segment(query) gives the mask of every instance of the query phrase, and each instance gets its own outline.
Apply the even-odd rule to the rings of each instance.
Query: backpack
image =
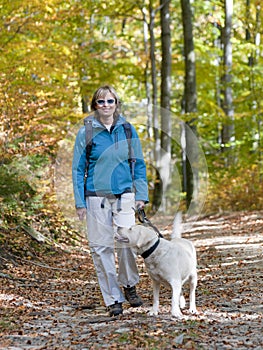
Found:
[[[92,145],[92,138],[93,132],[92,123],[93,117],[89,116],[84,119],[85,130],[86,140],[86,162],[85,175],[85,179],[87,178],[88,174],[89,162],[89,158],[91,153]],[[134,152],[132,147],[131,144],[132,133],[131,128],[131,124],[128,122],[126,122],[121,125],[123,126],[127,141],[128,145],[129,152],[129,156],[128,161],[129,161],[132,178],[133,181],[134,179],[134,169],[136,160],[134,156]]]

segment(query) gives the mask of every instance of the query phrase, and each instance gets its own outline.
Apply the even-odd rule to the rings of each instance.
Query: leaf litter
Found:
[[[147,316],[152,302],[151,282],[147,274],[142,258],[137,258],[141,279],[137,288],[144,302],[143,306],[135,309],[124,303],[124,312],[122,316],[110,318],[103,303],[91,257],[85,240],[82,245],[65,250],[57,249],[51,254],[43,254],[31,259],[4,256],[2,260],[0,298],[0,349],[12,350],[65,349],[80,350],[113,349],[257,349],[263,349],[263,305],[263,212],[243,213],[210,216],[185,224],[183,237],[193,240],[196,247],[198,256],[198,271],[197,306],[199,313],[191,316],[187,310],[183,310],[184,317],[176,320],[170,316],[171,290],[165,287],[161,287],[160,300],[160,314],[156,317]],[[159,219],[156,223],[160,229],[165,226],[167,221]],[[171,226],[162,231],[169,237]],[[186,296],[188,296],[188,289],[186,285]]]

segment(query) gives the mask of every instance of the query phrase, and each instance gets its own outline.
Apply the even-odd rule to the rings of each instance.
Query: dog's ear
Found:
[[[143,225],[139,235],[136,246],[139,248],[141,248],[143,247],[152,241],[154,237],[152,231],[147,228],[146,229]]]

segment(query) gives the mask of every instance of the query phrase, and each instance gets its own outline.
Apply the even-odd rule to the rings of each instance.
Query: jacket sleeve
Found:
[[[82,208],[86,207],[86,204],[84,192],[84,180],[86,164],[86,158],[85,131],[85,127],[82,127],[79,131],[76,137],[74,148],[72,166],[72,174],[73,188],[75,203],[76,208]]]
[[[148,193],[148,186],[146,170],[146,165],[144,159],[140,140],[139,139],[138,135],[134,127],[132,125],[132,147],[134,152],[134,156],[136,160],[135,164],[134,175],[135,198],[135,200],[141,200],[147,203],[149,202]]]

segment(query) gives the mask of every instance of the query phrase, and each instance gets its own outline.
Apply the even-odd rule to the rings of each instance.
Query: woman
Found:
[[[88,171],[85,177],[86,161],[86,138],[85,127],[80,128],[75,141],[72,171],[74,193],[77,213],[80,220],[84,219],[87,214],[87,235],[92,256],[103,298],[111,316],[122,314],[122,303],[127,299],[131,306],[136,307],[142,305],[142,301],[136,292],[136,285],[139,281],[139,277],[134,254],[130,248],[117,247],[118,265],[118,275],[116,270],[115,261],[114,238],[117,234],[117,226],[130,227],[135,224],[135,215],[134,208],[138,207],[143,208],[148,201],[148,189],[146,175],[146,169],[140,142],[135,128],[131,125],[131,145],[134,155],[134,174],[132,174],[129,159],[129,145],[123,125],[126,121],[120,113],[120,100],[115,90],[110,86],[101,86],[94,94],[91,103],[91,108],[93,112],[91,119],[92,127],[92,145],[89,157]],[[120,287],[124,287],[124,295]]]

